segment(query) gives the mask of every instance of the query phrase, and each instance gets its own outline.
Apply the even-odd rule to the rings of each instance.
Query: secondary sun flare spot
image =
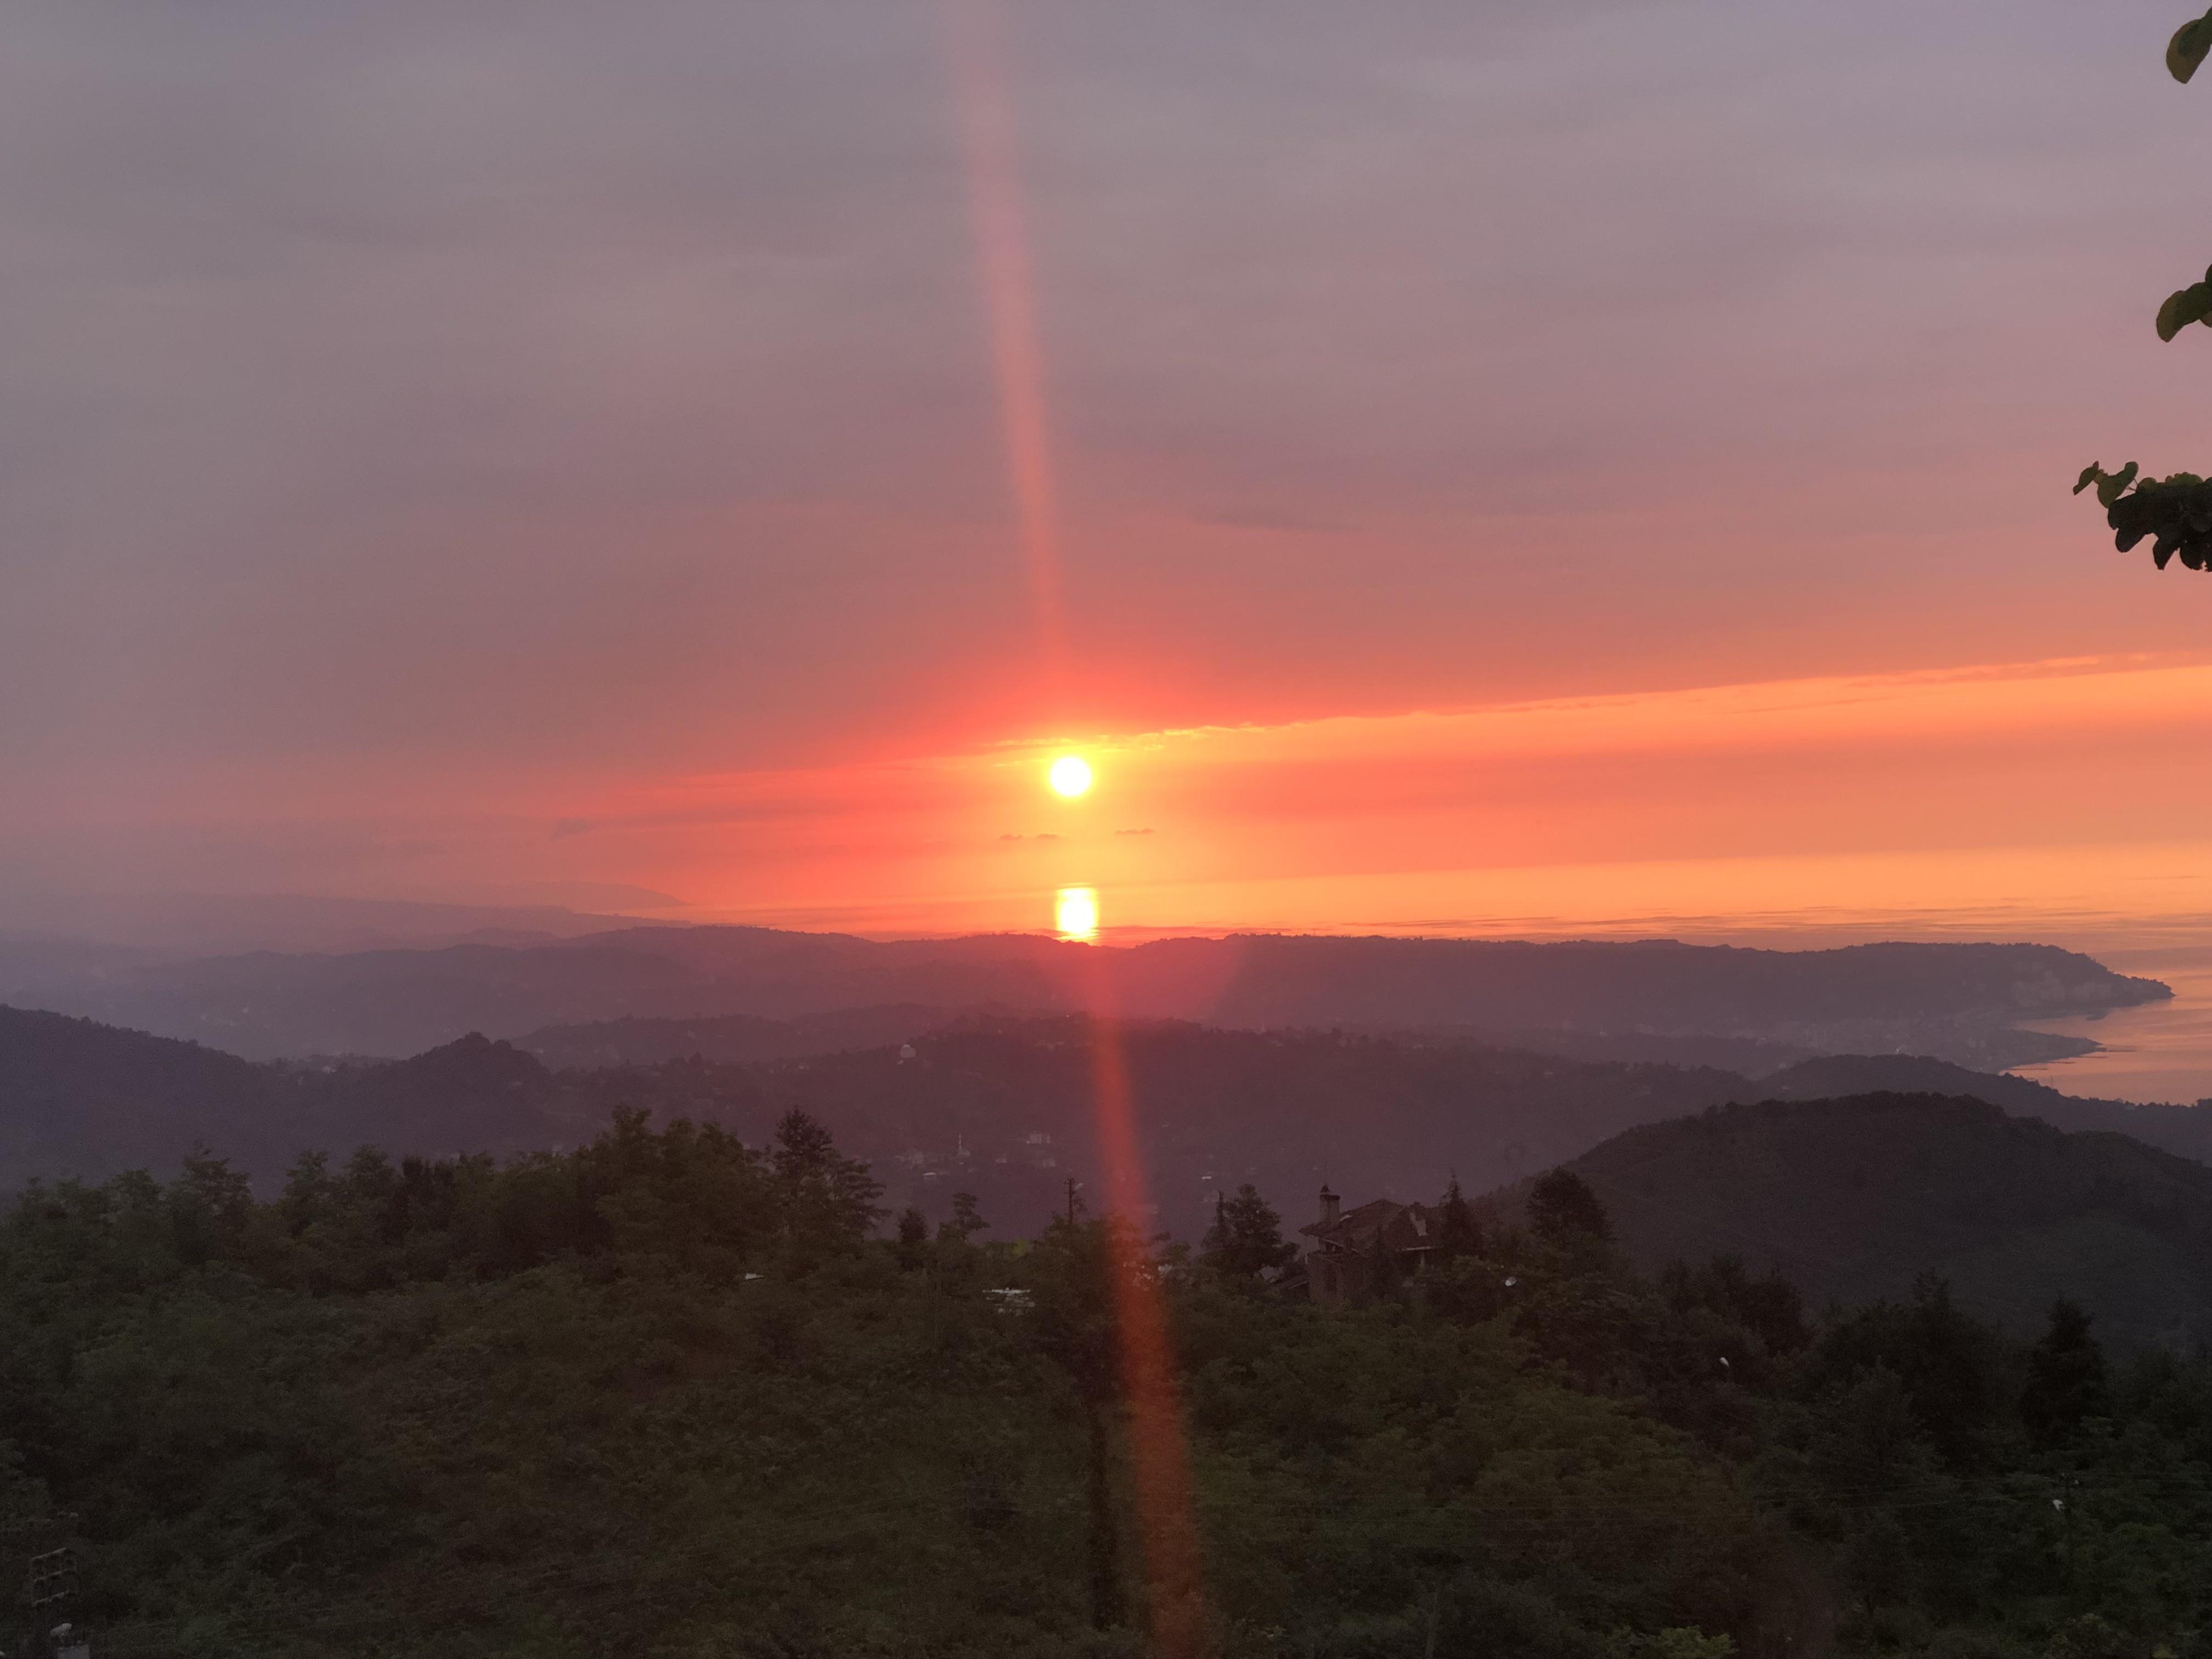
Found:
[[[1059,758],[1051,766],[1048,775],[1049,786],[1060,796],[1071,799],[1081,796],[1088,791],[1093,781],[1092,770],[1088,763],[1079,756],[1067,755]]]
[[[1096,937],[1098,926],[1098,901],[1097,890],[1087,886],[1060,889],[1055,898],[1055,924],[1060,938],[1073,940],[1088,940]]]

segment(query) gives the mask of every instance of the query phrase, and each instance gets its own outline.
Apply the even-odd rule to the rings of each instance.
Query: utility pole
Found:
[[[66,1545],[31,1556],[28,1559],[26,1600],[33,1617],[34,1628],[47,1626],[44,1648],[50,1659],[90,1659],[89,1633],[78,1631],[73,1620],[60,1616],[70,1611],[79,1592],[78,1559],[74,1547]]]
[[[1079,1182],[1071,1175],[1066,1183],[1066,1199],[1067,1224],[1072,1229],[1076,1224],[1079,1201],[1077,1195]]]
[[[8,1554],[21,1547],[27,1551],[23,1604],[30,1626],[23,1633],[21,1652],[29,1659],[91,1659],[89,1632],[71,1618],[80,1590],[79,1556],[75,1546],[64,1541],[72,1535],[81,1517],[71,1510],[17,1517],[0,1524],[0,1537],[25,1541],[7,1546]]]
[[[2051,1501],[2053,1508],[2060,1513],[2062,1531],[2061,1547],[2065,1583],[2069,1597],[2075,1597],[2078,1590],[2075,1570],[2075,1504],[2063,1498],[2054,1497]],[[2069,1477],[2063,1483],[2070,1494],[2078,1487],[2078,1481]]]

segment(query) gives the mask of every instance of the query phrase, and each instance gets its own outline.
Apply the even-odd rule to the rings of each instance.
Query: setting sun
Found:
[[[1057,759],[1049,769],[1048,778],[1051,787],[1061,796],[1071,799],[1081,796],[1088,791],[1092,782],[1092,771],[1087,762],[1079,756],[1068,755]]]

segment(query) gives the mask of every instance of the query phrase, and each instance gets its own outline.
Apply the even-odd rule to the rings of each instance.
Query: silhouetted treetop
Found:
[[[1216,1217],[1201,1242],[1200,1260],[1231,1282],[1249,1285],[1284,1268],[1297,1259],[1299,1249],[1282,1237],[1279,1216],[1251,1183],[1242,1183],[1234,1195],[1217,1194]]]
[[[1604,1206],[1586,1182],[1572,1170],[1561,1166],[1538,1178],[1530,1188],[1528,1206],[1530,1224],[1538,1237],[1557,1245],[1584,1241],[1610,1242],[1613,1224]]]

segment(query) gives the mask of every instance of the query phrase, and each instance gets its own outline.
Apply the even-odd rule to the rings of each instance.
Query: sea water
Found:
[[[2157,979],[2173,988],[2173,1000],[2117,1011],[2100,1017],[2028,1023],[2033,1030],[2087,1037],[2103,1046],[2099,1053],[2013,1069],[2014,1074],[2033,1079],[2070,1095],[2136,1101],[2197,1103],[2212,1097],[2212,949],[2197,948],[2095,951],[2098,959],[2117,971]]]

